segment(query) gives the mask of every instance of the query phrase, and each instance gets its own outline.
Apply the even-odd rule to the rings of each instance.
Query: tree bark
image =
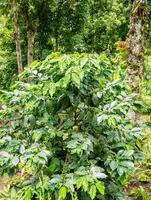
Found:
[[[131,8],[130,26],[129,31],[127,37],[127,42],[126,40],[127,45],[128,55],[128,70],[129,80],[129,84],[132,90],[132,92],[135,92],[141,94],[141,84],[143,75],[144,65],[144,60],[145,40],[145,30],[147,11],[147,0],[131,0],[132,10]]]
[[[34,44],[36,31],[30,23],[29,14],[29,6],[27,2],[27,5],[24,6],[24,14],[26,27],[27,35],[27,62],[28,66],[32,63],[34,55]]]
[[[145,41],[145,30],[147,15],[147,0],[131,0],[131,4],[132,10],[131,8],[130,25],[129,32],[128,32],[126,41],[128,53],[128,68],[129,84],[133,93],[137,93],[136,94],[137,97],[141,96],[142,90],[142,83],[144,67],[144,61]],[[134,123],[138,124],[140,116],[139,112],[134,112],[133,119]]]
[[[24,14],[26,26],[27,34],[27,60],[28,66],[33,62],[34,54],[34,49],[35,37],[38,29],[38,25],[39,26],[41,22],[42,24],[42,19],[44,14],[45,8],[45,0],[41,0],[41,4],[39,10],[39,15],[38,15],[36,20],[35,21],[31,23],[29,17],[30,19],[29,8],[29,4],[27,3],[24,7]]]
[[[59,51],[59,40],[58,35],[56,35],[55,42],[55,46],[54,51],[57,52]]]
[[[14,34],[16,42],[16,49],[17,59],[18,69],[18,73],[24,72],[23,71],[22,57],[21,44],[20,31],[19,22],[18,11],[17,4],[17,0],[13,0],[12,2],[12,6],[14,15],[15,29],[15,34]]]
[[[35,34],[36,32],[30,29],[29,29],[27,33],[28,45],[28,51],[27,55],[28,53],[27,58],[28,66],[32,63],[34,54],[34,48]]]

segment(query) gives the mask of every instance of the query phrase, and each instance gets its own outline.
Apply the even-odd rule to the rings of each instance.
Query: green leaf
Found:
[[[10,154],[8,152],[4,151],[0,151],[0,158],[9,158]]]
[[[124,167],[131,169],[130,170],[134,167],[134,163],[131,161],[125,160],[127,161],[124,161],[120,162],[120,165]]]
[[[11,198],[12,200],[16,200],[17,198],[17,193],[15,189],[13,188],[15,187],[13,187],[10,192]]]
[[[17,166],[18,162],[19,164],[19,159],[16,155],[15,157],[13,157],[12,161],[11,161],[13,165],[13,166]]]
[[[96,194],[96,187],[97,186],[93,185],[90,187],[89,194],[92,200],[95,198]]]
[[[20,150],[19,150],[21,154],[24,154],[25,153],[25,149],[24,145],[21,145],[20,148]]]
[[[67,188],[64,186],[62,186],[59,191],[59,199],[65,199],[67,194]]]
[[[104,183],[100,182],[97,182],[96,185],[97,190],[98,190],[101,195],[104,195],[105,187],[104,188]]]
[[[107,177],[107,176],[104,172],[103,174],[103,169],[99,167],[95,166],[94,165],[91,169],[92,174],[95,178],[99,179],[103,179]]]
[[[34,126],[36,122],[36,119],[34,115],[30,115],[28,118],[29,122],[30,122],[31,126]]]
[[[30,68],[32,68],[39,62],[36,60],[34,61],[30,64]]]
[[[116,161],[112,160],[110,164],[110,168],[111,168],[113,172],[118,166]]]
[[[85,192],[88,190],[88,181],[86,177],[85,176],[81,176],[83,177],[78,178],[76,185],[77,185],[77,189],[81,188],[82,187]]]
[[[41,158],[43,158],[46,162],[48,160],[48,156],[52,155],[51,154],[51,152],[46,150],[41,150],[41,152],[37,155]]]
[[[59,170],[60,168],[60,160],[57,158],[52,158],[52,160],[48,168],[51,173],[53,173]]]
[[[116,124],[115,118],[112,116],[108,119],[108,122],[109,126],[115,126]]]
[[[56,91],[56,88],[55,83],[50,83],[49,86],[49,93],[51,96],[51,98]]]
[[[88,61],[88,58],[85,57],[81,59],[80,65],[81,67],[85,66]]]
[[[66,88],[70,81],[70,73],[66,73],[64,78],[62,79],[61,86],[64,88]]]
[[[67,147],[67,148],[71,149],[75,149],[77,147],[78,143],[78,141],[76,140],[72,140],[68,142]]]
[[[31,200],[32,198],[32,192],[31,188],[28,188],[25,193],[25,199],[27,200]]]
[[[75,85],[79,88],[80,86],[80,81],[81,83],[80,76],[78,74],[74,73],[72,73],[72,80]]]
[[[117,171],[119,175],[120,176],[121,176],[125,173],[126,169],[125,167],[119,167],[118,166]]]
[[[88,189],[88,181],[86,177],[83,177],[83,183],[82,181],[83,190],[86,192]]]
[[[77,189],[81,188],[83,183],[83,177],[79,177],[76,183],[77,187]]]
[[[36,142],[40,140],[42,136],[42,132],[38,131],[35,131],[32,136],[32,139]]]

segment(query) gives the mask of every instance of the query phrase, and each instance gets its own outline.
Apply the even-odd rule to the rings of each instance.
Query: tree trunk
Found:
[[[28,50],[27,57],[28,66],[32,63],[34,54],[34,47],[35,35],[35,31],[32,31],[30,28],[27,33],[28,46]]]
[[[30,23],[29,14],[29,6],[28,1],[27,3],[24,7],[24,14],[26,27],[27,35],[27,62],[28,66],[32,63],[34,55],[34,44],[36,31],[33,27],[33,24]],[[35,25],[36,27],[36,24]]]
[[[39,15],[34,23],[30,21],[33,21],[31,20],[30,20],[29,9],[29,5],[27,1],[27,3],[24,7],[24,14],[26,26],[27,34],[27,41],[28,45],[27,50],[28,51],[27,54],[27,60],[28,66],[32,63],[34,56],[34,48],[35,38],[38,28],[42,22],[43,17],[45,10],[45,2],[46,4],[45,0],[41,0],[41,4],[39,10]]]
[[[20,31],[19,22],[18,13],[17,4],[17,0],[13,0],[12,2],[12,6],[14,15],[15,29],[15,34],[14,34],[16,42],[16,47],[17,59],[18,69],[18,73],[24,72],[23,71],[22,59],[21,44]]]
[[[131,0],[131,7],[132,5],[130,21],[130,26],[126,41],[128,53],[128,68],[129,84],[133,93],[136,93],[137,97],[141,96],[142,88],[142,82],[144,67],[144,61],[145,41],[145,30],[147,11],[147,0]],[[137,122],[139,119],[139,113],[135,112],[134,122],[138,123]]]
[[[55,42],[55,46],[54,51],[57,52],[59,51],[59,40],[58,35],[56,35]]]
[[[132,92],[141,93],[141,83],[143,75],[144,65],[144,60],[145,40],[145,30],[147,11],[147,0],[131,0],[132,8],[131,10],[130,25],[129,31],[127,36],[127,40],[128,60],[128,70],[129,80],[129,84],[132,90]]]

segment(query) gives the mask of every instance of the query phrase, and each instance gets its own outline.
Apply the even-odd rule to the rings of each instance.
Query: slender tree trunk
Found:
[[[144,61],[145,41],[145,30],[147,11],[147,0],[131,0],[131,4],[132,10],[131,8],[130,24],[129,31],[127,37],[126,44],[127,42],[128,58],[128,70],[129,80],[129,84],[133,93],[136,93],[137,96],[141,96],[142,88],[142,82],[144,67]],[[136,124],[139,119],[139,113],[135,112],[134,122],[136,122]]]
[[[41,6],[39,14],[39,25],[38,29],[40,33],[40,37],[39,41],[40,49],[39,47],[40,51],[40,59],[44,58],[43,57],[43,51],[45,47],[45,34],[44,36],[45,28],[45,23],[44,25],[45,17],[46,2],[47,1],[43,0],[41,4]]]
[[[17,4],[17,0],[13,0],[12,2],[12,6],[14,15],[15,29],[15,33],[14,37],[15,35],[16,45],[17,60],[18,68],[18,73],[21,73],[23,71],[22,58],[21,44],[20,31],[19,23],[18,12]]]
[[[55,42],[55,46],[54,51],[57,52],[59,51],[59,40],[58,35],[56,35]]]
[[[28,66],[32,63],[34,54],[34,47],[35,35],[35,31],[33,31],[29,29],[27,33],[28,47],[27,51],[28,49],[27,58]]]
[[[31,23],[30,24],[29,13],[29,6],[28,1],[27,3],[24,7],[24,14],[26,27],[27,35],[27,62],[28,66],[32,63],[34,55],[34,44],[36,31],[35,28],[34,29]],[[36,27],[36,24],[35,25]]]
[[[34,23],[31,23],[29,17],[30,17],[29,14],[29,6],[28,1],[25,7],[24,8],[24,14],[26,26],[27,34],[27,60],[28,66],[33,62],[34,54],[34,50],[35,38],[38,28],[42,22],[43,14],[44,16],[45,6],[45,0],[41,0],[41,5],[39,11],[39,15]]]

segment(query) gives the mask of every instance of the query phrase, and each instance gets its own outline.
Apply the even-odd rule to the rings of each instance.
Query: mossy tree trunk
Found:
[[[147,0],[131,0],[131,9],[130,24],[129,31],[127,35],[127,39],[126,41],[128,53],[128,68],[129,84],[133,93],[136,93],[136,97],[141,97],[142,91],[142,83],[144,67],[144,62],[145,42],[145,31],[147,15]],[[140,116],[139,112],[135,112],[132,118],[133,122],[137,124],[139,123]]]
[[[145,41],[145,28],[146,24],[147,8],[147,0],[131,0],[131,4],[132,8],[131,11],[130,24],[129,31],[127,36],[127,40],[128,60],[128,67],[129,83],[132,90],[132,92],[141,93],[141,83],[143,75],[144,65],[144,61]]]

